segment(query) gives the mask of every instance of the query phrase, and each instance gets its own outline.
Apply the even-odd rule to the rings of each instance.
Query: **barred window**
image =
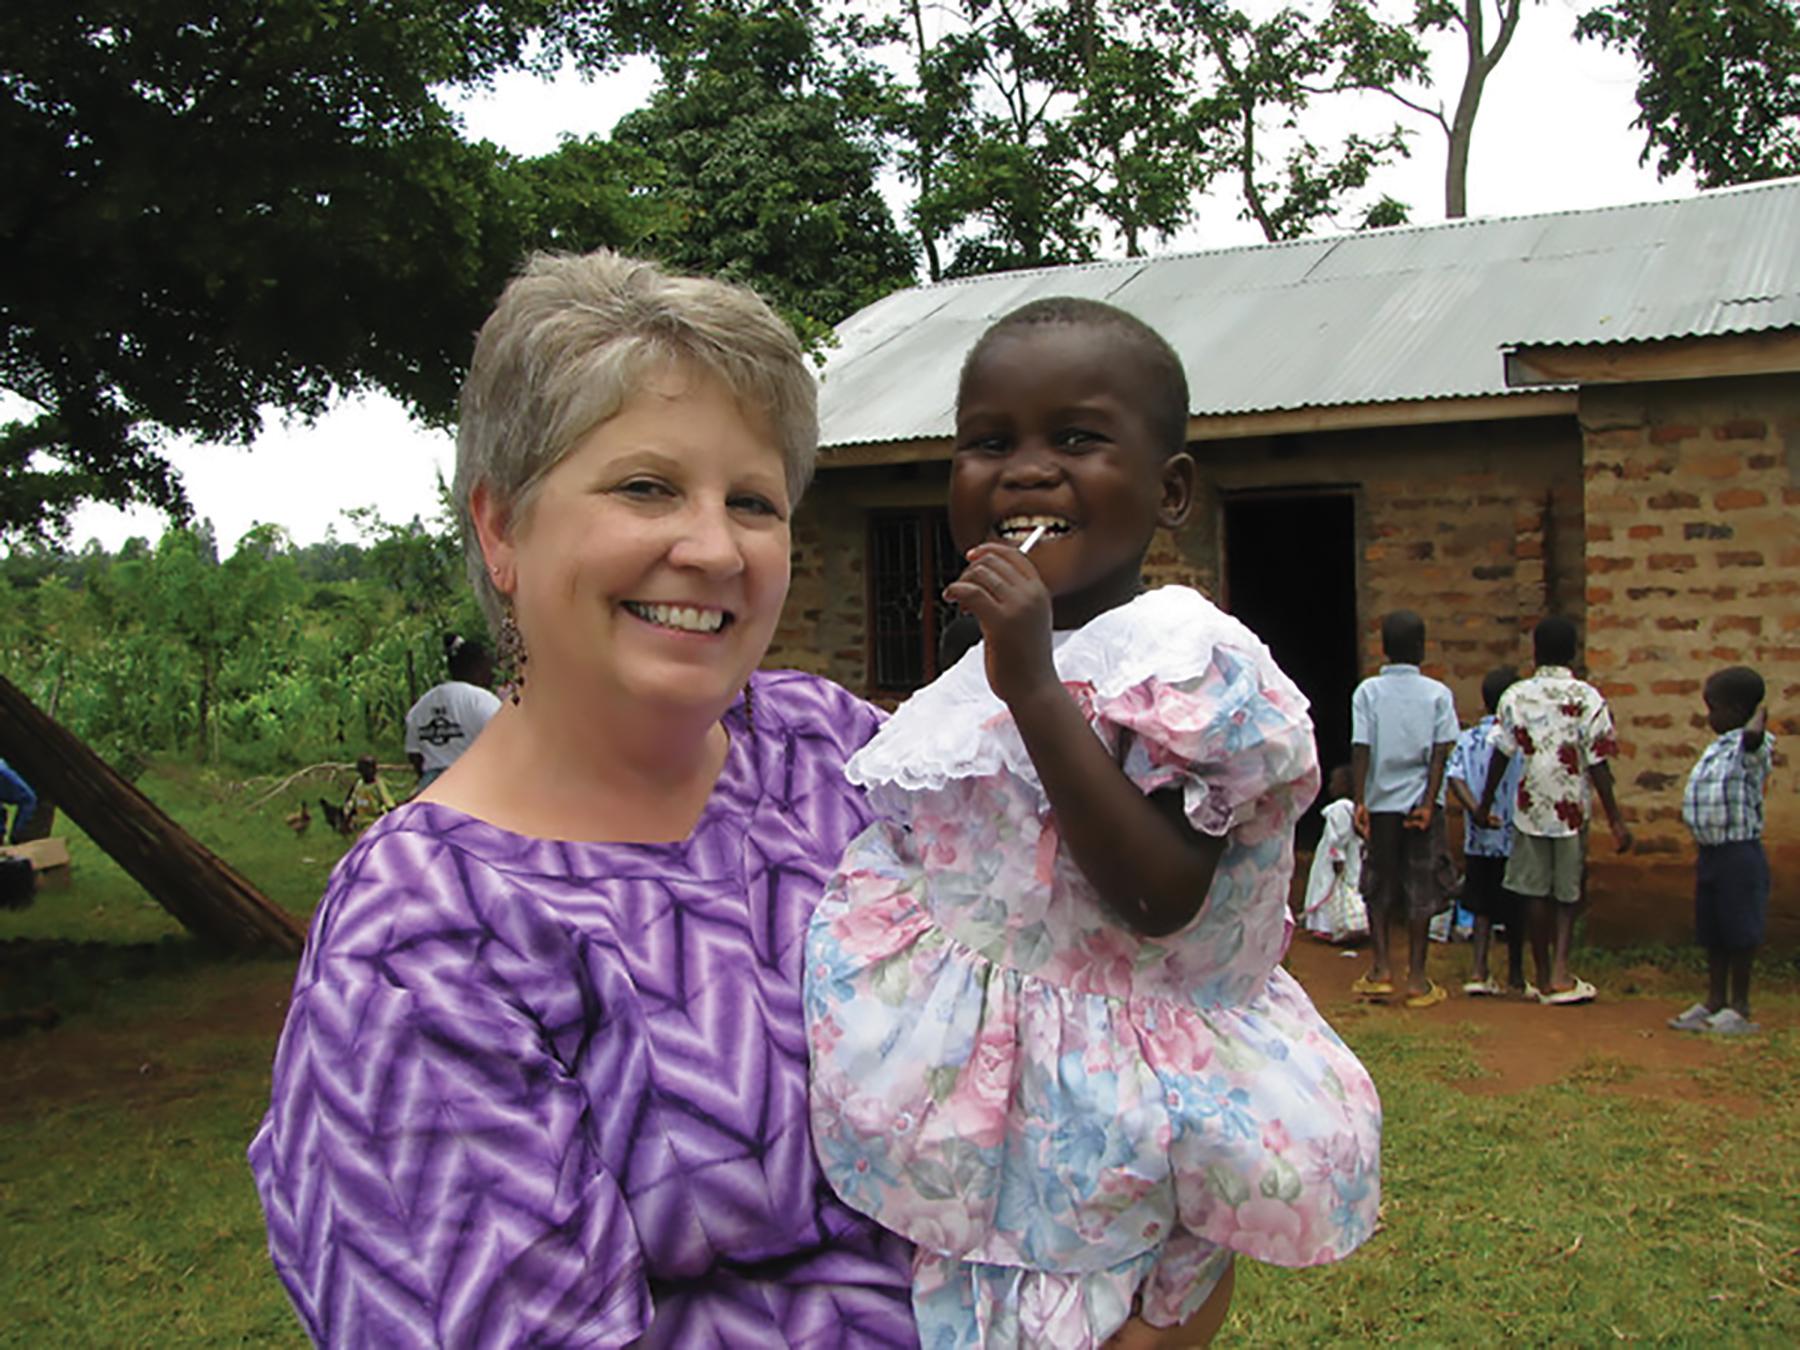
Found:
[[[951,538],[944,510],[932,509],[875,512],[870,516],[868,546],[870,674],[874,692],[907,693],[932,680],[938,672],[938,647],[943,628],[954,617],[955,609],[942,599],[942,591],[961,571],[962,561]]]

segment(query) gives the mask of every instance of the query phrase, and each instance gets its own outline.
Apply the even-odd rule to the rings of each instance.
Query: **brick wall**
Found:
[[[1800,411],[1800,379],[1781,376],[1584,389],[1580,415],[1585,448],[1587,571],[1587,659],[1592,676],[1611,702],[1622,740],[1618,779],[1621,806],[1638,840],[1634,858],[1595,857],[1592,873],[1598,900],[1592,926],[1608,937],[1684,938],[1690,930],[1693,846],[1679,816],[1685,775],[1711,738],[1699,692],[1707,676],[1726,665],[1745,664],[1758,668],[1768,687],[1771,727],[1781,737],[1800,736]],[[1800,785],[1784,748],[1767,792],[1767,840],[1775,877],[1770,939],[1785,946],[1800,942]]]
[[[1357,554],[1343,563],[1355,569],[1362,673],[1372,673],[1381,663],[1380,616],[1396,608],[1413,608],[1425,619],[1428,632],[1427,671],[1450,685],[1465,723],[1481,714],[1480,681],[1489,668],[1529,660],[1528,628],[1551,605],[1580,618],[1583,601],[1581,563],[1582,503],[1578,430],[1567,418],[1539,418],[1219,442],[1201,448],[1202,474],[1210,481],[1211,509],[1197,514],[1181,545],[1209,593],[1220,594],[1222,498],[1233,492],[1339,487],[1355,494]]]

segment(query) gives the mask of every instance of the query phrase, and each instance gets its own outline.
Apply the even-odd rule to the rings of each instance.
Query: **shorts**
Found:
[[[1510,926],[1519,922],[1521,917],[1521,897],[1505,887],[1505,875],[1509,859],[1505,856],[1489,856],[1465,854],[1465,877],[1462,899],[1463,906],[1478,917],[1484,917],[1496,924]]]
[[[1699,846],[1696,870],[1695,923],[1697,944],[1707,949],[1737,952],[1761,947],[1765,937],[1767,905],[1770,892],[1770,872],[1766,854],[1760,839]]]
[[[1505,870],[1503,885],[1520,897],[1551,898],[1563,904],[1576,904],[1581,900],[1585,845],[1585,836],[1542,837],[1515,831],[1512,851]]]
[[[1454,862],[1449,852],[1443,811],[1435,811],[1430,826],[1424,831],[1405,829],[1403,812],[1369,812],[1369,834],[1364,856],[1361,890],[1371,918],[1385,920],[1400,911],[1410,920],[1428,918],[1448,910],[1456,877]]]

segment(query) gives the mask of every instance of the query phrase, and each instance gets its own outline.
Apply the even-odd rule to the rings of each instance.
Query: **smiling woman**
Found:
[[[810,475],[816,442],[813,379],[793,334],[751,293],[604,254],[533,259],[483,329],[464,391],[456,478],[473,583],[525,676],[518,696],[424,795],[381,819],[335,871],[302,961],[274,1072],[272,1107],[250,1150],[277,1268],[314,1339],[342,1344],[913,1346],[906,1245],[836,1200],[820,1174],[807,1125],[800,958],[804,928],[833,864],[871,815],[842,770],[880,715],[831,684],[789,672],[757,672],[787,591],[790,515]]]

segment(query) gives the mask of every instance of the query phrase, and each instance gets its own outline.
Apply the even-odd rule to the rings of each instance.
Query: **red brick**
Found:
[[[1751,598],[1763,598],[1777,596],[1789,596],[1800,594],[1800,581],[1790,578],[1783,578],[1760,582],[1750,592]]]
[[[1800,630],[1800,612],[1789,612],[1780,615],[1780,628],[1785,632]]]
[[[1669,444],[1696,437],[1701,433],[1696,425],[1681,423],[1665,423],[1651,427],[1649,438],[1652,444]]]
[[[1667,663],[1673,659],[1673,655],[1667,648],[1643,646],[1630,649],[1627,659],[1630,664],[1646,663]]]
[[[1760,616],[1750,615],[1722,615],[1715,618],[1711,625],[1711,632],[1716,633],[1731,631],[1741,631],[1759,635],[1762,631],[1762,620]]]
[[[1647,560],[1649,568],[1654,571],[1688,571],[1697,566],[1697,557],[1692,554],[1651,554]]]
[[[1782,491],[1783,503],[1790,506],[1800,506],[1800,488],[1794,487],[1784,487]]]
[[[1652,837],[1634,841],[1633,850],[1635,855],[1647,855],[1678,854],[1685,851],[1686,845],[1677,839],[1666,837]]]
[[[1721,550],[1716,557],[1719,567],[1761,567],[1763,563],[1763,553],[1752,550]]]
[[[1770,454],[1754,454],[1747,457],[1747,467],[1752,470],[1765,470],[1776,468],[1779,463],[1778,457]]]
[[[1543,557],[1543,541],[1541,535],[1531,537],[1521,537],[1515,540],[1514,553],[1516,558],[1523,559],[1534,559]]]
[[[1736,600],[1739,588],[1729,585],[1703,586],[1687,587],[1686,595],[1696,598],[1721,603]]]
[[[1594,605],[1609,603],[1613,598],[1613,592],[1611,588],[1590,586],[1585,590],[1585,599],[1587,604]]]
[[[1631,683],[1607,681],[1602,689],[1603,696],[1610,700],[1614,700],[1635,697],[1639,691],[1637,686]]]
[[[1742,650],[1735,647],[1719,645],[1701,652],[1697,652],[1696,656],[1727,664],[1734,664],[1740,662],[1743,658]]]
[[[1645,791],[1656,792],[1662,791],[1681,779],[1679,775],[1655,770],[1646,770],[1635,777],[1634,784]]]
[[[1700,508],[1700,499],[1697,494],[1684,491],[1672,490],[1649,498],[1647,504],[1652,510],[1690,510]]]
[[[1585,437],[1586,444],[1591,449],[1625,449],[1634,448],[1642,443],[1642,430],[1637,427],[1613,427],[1588,431]]]
[[[1663,695],[1686,696],[1698,693],[1701,687],[1699,680],[1689,679],[1667,679],[1651,682],[1650,689],[1653,694]]]
[[[1655,729],[1669,729],[1673,724],[1673,719],[1670,715],[1666,714],[1647,714],[1634,716],[1629,719],[1631,726]]]
[[[1726,452],[1690,456],[1684,461],[1683,468],[1688,475],[1719,479],[1731,478],[1742,470],[1742,456]]]
[[[1714,438],[1721,440],[1756,440],[1765,439],[1767,435],[1767,425],[1763,420],[1752,418],[1738,418],[1713,427]]]
[[[1657,538],[1665,534],[1662,525],[1648,524],[1631,525],[1627,531],[1628,537],[1635,540],[1644,540]]]
[[[1586,528],[1586,537],[1589,542],[1601,542],[1610,541],[1614,538],[1611,526],[1604,524],[1588,524]]]
[[[1695,619],[1670,616],[1663,616],[1656,619],[1656,628],[1665,631],[1696,631],[1699,626],[1699,620]]]
[[[1714,503],[1716,508],[1722,510],[1732,510],[1759,507],[1767,504],[1767,497],[1764,492],[1747,488],[1732,488],[1714,494]]]
[[[1586,567],[1589,574],[1619,571],[1632,567],[1634,560],[1626,558],[1590,555],[1586,561]]]
[[[1647,598],[1674,598],[1678,593],[1674,588],[1665,586],[1646,586],[1628,588],[1626,592],[1627,597],[1633,601],[1641,601]]]

